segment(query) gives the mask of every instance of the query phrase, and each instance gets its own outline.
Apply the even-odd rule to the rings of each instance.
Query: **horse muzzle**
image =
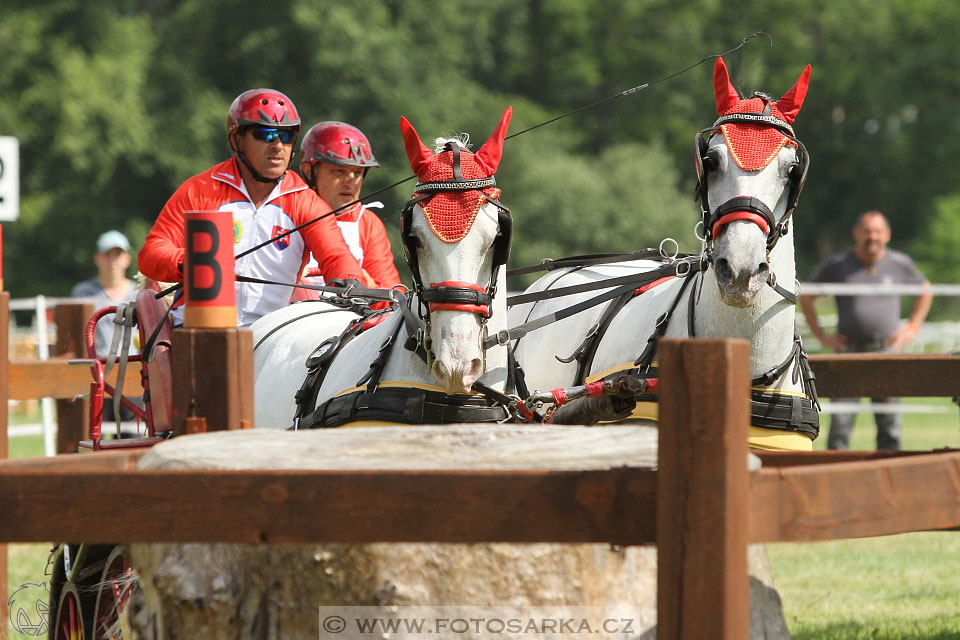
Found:
[[[770,277],[770,268],[766,252],[765,235],[761,235],[753,220],[736,220],[716,243],[713,259],[713,265],[721,299],[729,306],[740,308],[750,306],[759,292],[767,283]]]

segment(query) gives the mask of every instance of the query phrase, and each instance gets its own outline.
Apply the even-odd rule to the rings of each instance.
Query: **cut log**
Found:
[[[152,637],[154,627],[161,624],[168,637],[243,638],[319,638],[318,606],[353,605],[374,606],[389,618],[392,605],[460,606],[459,615],[470,617],[472,605],[520,607],[527,606],[629,606],[637,637],[653,638],[656,613],[656,549],[651,546],[620,547],[607,544],[510,543],[440,544],[408,543],[265,545],[131,544],[131,561],[140,578],[143,593],[130,622],[142,637]],[[179,437],[154,447],[138,463],[140,469],[231,469],[514,470],[519,469],[569,471],[656,466],[656,429],[635,426],[585,427],[554,427],[535,425],[451,425],[443,426],[347,428],[301,432],[233,431]],[[774,627],[770,620],[780,620],[781,636],[768,631],[753,638],[787,638],[778,599],[768,597],[772,584],[768,571],[755,580],[766,610],[758,615],[760,631]],[[635,512],[637,518],[652,518],[653,505]]]

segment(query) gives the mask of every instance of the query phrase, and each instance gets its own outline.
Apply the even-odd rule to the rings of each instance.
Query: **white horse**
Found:
[[[691,332],[697,337],[736,337],[750,340],[753,395],[751,445],[760,448],[810,450],[818,429],[815,392],[807,382],[806,365],[795,329],[795,261],[791,217],[805,174],[807,162],[805,147],[794,137],[791,125],[805,98],[810,72],[809,65],[793,87],[778,102],[761,93],[742,100],[733,87],[722,59],[718,59],[713,76],[719,120],[696,137],[696,152],[704,234],[701,260],[677,261],[677,276],[625,301],[632,293],[619,300],[623,307],[612,317],[602,317],[609,305],[601,305],[530,332],[514,342],[517,360],[523,369],[528,389],[548,390],[594,380],[619,371],[643,369],[652,364],[657,337],[687,337]],[[643,260],[559,270],[538,280],[525,293],[646,272],[666,265],[664,261]],[[597,295],[599,291],[516,305],[510,312],[511,328],[555,312]],[[639,402],[634,417],[657,419],[655,402]],[[575,352],[581,358],[561,363]]]
[[[351,323],[360,320],[361,316],[353,311],[336,306],[326,299],[299,302],[269,313],[251,325],[254,343],[254,379],[255,427],[285,429],[293,424],[294,412],[289,402],[301,387],[307,374],[306,360],[319,345],[332,336],[337,336]]]
[[[508,210],[499,203],[494,177],[512,110],[508,108],[490,139],[474,154],[455,139],[438,139],[435,151],[426,148],[406,118],[400,122],[410,162],[420,180],[413,198],[404,211],[401,227],[403,248],[414,278],[412,295],[401,303],[405,308],[355,337],[345,337],[324,356],[328,360],[305,401],[311,405],[298,412],[297,427],[334,426],[348,422],[476,422],[508,419],[507,410],[471,390],[476,381],[502,393],[507,380],[507,357],[505,348],[482,349],[483,337],[505,327],[507,315],[504,290],[502,268],[509,250],[511,219]],[[254,324],[255,340],[263,340],[255,356],[255,398],[257,427],[287,428],[295,423],[290,401],[308,376],[304,360],[327,338],[335,336],[357,316],[349,312],[318,313],[304,318],[309,311],[291,307],[269,315]],[[424,402],[423,392],[429,392],[427,406],[448,405],[438,413],[411,411],[408,400],[412,394]]]

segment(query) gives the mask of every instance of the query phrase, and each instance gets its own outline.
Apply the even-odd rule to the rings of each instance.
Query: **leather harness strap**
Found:
[[[448,395],[442,392],[426,390],[411,387],[397,388],[379,388],[376,392],[358,391],[331,398],[301,420],[300,428],[324,428],[335,427],[359,420],[373,420],[409,424],[478,423],[503,422],[511,419],[512,415],[508,408],[483,396],[459,394]]]

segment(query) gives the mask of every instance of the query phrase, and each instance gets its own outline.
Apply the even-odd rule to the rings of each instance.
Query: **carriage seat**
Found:
[[[170,348],[172,341],[172,324],[167,310],[168,306],[166,301],[155,297],[156,292],[160,291],[159,285],[151,281],[147,281],[147,288],[137,295],[135,305],[138,321],[141,348],[146,348],[147,342],[160,321],[165,325],[160,329],[155,342],[151,361],[143,365],[148,379],[150,407],[155,432],[170,430],[172,405],[172,366]]]

